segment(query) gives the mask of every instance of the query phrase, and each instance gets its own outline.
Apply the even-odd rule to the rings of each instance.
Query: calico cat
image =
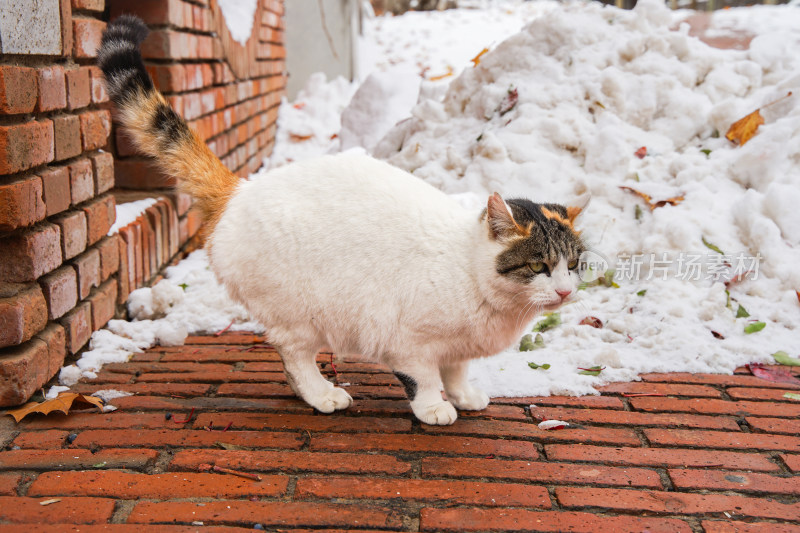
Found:
[[[239,301],[266,327],[267,337],[281,355],[289,384],[298,396],[324,414],[351,406],[350,394],[326,380],[315,365],[316,354],[325,346],[339,354],[354,354],[389,365],[403,384],[415,416],[427,424],[453,424],[457,409],[482,410],[490,403],[487,395],[467,382],[468,359],[493,355],[516,341],[539,311],[558,307],[577,289],[577,260],[585,248],[573,223],[582,208],[490,196],[482,213],[467,211],[445,194],[408,173],[369,157],[343,154],[290,164],[244,181],[231,174],[167,103],[145,70],[139,48],[148,28],[136,17],[122,16],[107,26],[98,55],[111,98],[119,108],[121,120],[142,152],[152,156],[165,172],[180,179],[180,187],[194,196],[208,231],[207,252],[213,271],[235,301]],[[442,383],[447,399],[440,394]]]

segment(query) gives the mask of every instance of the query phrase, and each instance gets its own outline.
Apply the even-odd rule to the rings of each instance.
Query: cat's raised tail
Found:
[[[155,158],[159,166],[168,174],[178,179],[180,188],[194,197],[205,221],[214,224],[224,209],[238,182],[238,178],[228,170],[186,123],[170,106],[164,97],[155,87],[145,68],[139,46],[150,30],[139,18],[129,15],[122,15],[109,24],[102,38],[98,56],[98,63],[105,76],[109,95],[120,111],[120,119],[137,147],[144,153]]]

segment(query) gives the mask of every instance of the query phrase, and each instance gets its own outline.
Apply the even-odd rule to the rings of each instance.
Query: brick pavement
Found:
[[[251,530],[258,524],[268,531],[396,530],[401,531],[573,531],[800,532],[800,402],[782,396],[796,387],[761,380],[741,370],[732,376],[693,374],[647,374],[641,382],[612,384],[596,397],[497,398],[485,412],[463,414],[452,427],[423,426],[412,417],[400,385],[385,366],[355,362],[337,363],[338,376],[356,400],[349,410],[333,415],[320,415],[293,397],[282,373],[278,355],[260,338],[250,334],[233,333],[189,338],[185,347],[154,348],[122,364],[107,365],[95,380],[76,385],[82,393],[111,388],[137,393],[114,401],[119,411],[106,414],[92,412],[32,417],[15,426],[10,416],[0,419],[0,526],[3,533],[54,532],[229,532]],[[541,432],[535,423],[544,418],[557,418],[580,424],[580,428]],[[209,465],[261,476],[260,482],[233,474],[207,471]],[[328,354],[317,359],[324,372],[334,379]]]

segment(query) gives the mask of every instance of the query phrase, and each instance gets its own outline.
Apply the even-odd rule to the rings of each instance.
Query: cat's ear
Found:
[[[581,195],[574,200],[571,205],[566,208],[567,212],[567,219],[569,220],[570,224],[574,224],[575,220],[585,209],[588,205],[591,199],[591,196],[588,192]]]
[[[520,237],[530,234],[523,227],[519,226],[514,219],[510,209],[497,192],[488,198],[487,215],[487,220],[492,236],[497,240],[506,240],[516,237]]]

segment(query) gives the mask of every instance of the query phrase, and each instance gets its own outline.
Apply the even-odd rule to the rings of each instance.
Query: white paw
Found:
[[[457,413],[452,404],[448,401],[443,401],[423,406],[415,406],[412,401],[412,409],[416,417],[424,423],[432,425],[449,425],[455,422],[457,418]]]
[[[486,408],[490,402],[489,396],[481,390],[476,388],[469,388],[456,393],[448,394],[448,398],[458,409],[471,411],[482,410]]]
[[[353,403],[353,399],[344,389],[337,387],[333,387],[328,390],[305,401],[322,413],[331,413],[337,410],[347,409]]]

